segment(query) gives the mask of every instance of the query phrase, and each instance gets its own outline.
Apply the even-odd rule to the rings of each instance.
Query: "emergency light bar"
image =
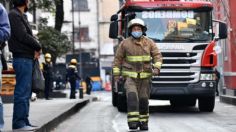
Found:
[[[188,2],[192,2],[190,1],[195,2],[212,2],[212,0],[181,0],[179,1],[186,2],[184,1]]]
[[[213,6],[211,2],[209,2],[213,0],[126,0],[126,2],[124,4],[125,7],[133,6],[136,7],[150,8],[167,9],[167,8],[170,9],[176,8],[181,9],[193,9],[202,8],[209,9],[213,8]]]
[[[161,1],[175,1],[188,2],[202,2],[200,1],[205,2],[212,2],[212,0],[125,0],[128,2],[148,2]]]

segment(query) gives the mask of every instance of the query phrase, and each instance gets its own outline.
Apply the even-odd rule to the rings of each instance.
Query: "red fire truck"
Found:
[[[217,63],[217,55],[215,49],[215,44],[217,40],[227,38],[227,24],[216,20],[218,27],[217,29],[218,33],[214,30],[213,25],[212,13],[213,7],[212,3],[207,0],[126,0],[117,13],[111,17],[110,32],[109,37],[115,39],[121,40],[124,38],[128,37],[128,30],[127,26],[129,21],[135,18],[139,18],[145,21],[147,28],[146,36],[153,40],[161,51],[163,56],[163,64],[159,76],[154,76],[152,79],[152,86],[150,92],[150,99],[170,100],[171,106],[195,106],[197,99],[200,112],[201,111],[212,112],[215,104],[215,87],[216,89],[215,73],[214,69]],[[112,102],[114,106],[117,106],[119,111],[126,111],[127,108],[126,103],[125,89],[122,82],[112,82]]]
[[[229,32],[229,36],[227,40],[220,43],[221,44],[226,43],[226,44],[221,46],[225,48],[224,49],[222,55],[222,60],[220,64],[218,64],[222,66],[218,69],[223,73],[224,79],[224,87],[223,92],[221,96],[221,100],[224,102],[230,103],[234,104],[233,101],[236,95],[236,71],[235,62],[236,56],[235,52],[236,48],[236,14],[235,16],[236,7],[235,9],[236,1],[234,0],[216,0],[213,2],[215,9],[215,16],[217,19],[224,20],[228,22],[228,27],[230,28]]]

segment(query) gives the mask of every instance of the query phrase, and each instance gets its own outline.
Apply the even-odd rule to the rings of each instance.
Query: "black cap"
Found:
[[[27,3],[28,0],[12,0],[12,2],[14,6],[14,7],[18,7],[23,6]]]

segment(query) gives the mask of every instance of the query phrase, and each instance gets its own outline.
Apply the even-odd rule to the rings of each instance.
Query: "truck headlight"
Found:
[[[216,78],[215,79],[215,74],[201,74],[200,76],[200,80],[215,80]]]

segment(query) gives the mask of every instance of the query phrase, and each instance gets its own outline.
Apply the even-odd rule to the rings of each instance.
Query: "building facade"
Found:
[[[74,22],[74,48],[75,53],[79,53],[79,51],[88,52],[93,52],[97,57],[98,55],[98,14],[98,0],[73,0],[73,10],[72,7],[72,0],[67,0],[69,1],[64,1],[64,20],[66,21],[63,26],[62,31],[69,33],[72,39],[72,34],[73,22]],[[74,21],[73,20],[73,13],[71,12],[74,12]]]
[[[101,76],[105,81],[105,73],[107,73],[111,71],[112,62],[114,58],[114,54],[113,49],[115,43],[114,40],[109,38],[109,37],[110,17],[118,11],[119,7],[119,1],[117,0],[99,0],[99,35],[100,33],[99,41],[100,49],[99,47],[100,65],[101,72]]]

